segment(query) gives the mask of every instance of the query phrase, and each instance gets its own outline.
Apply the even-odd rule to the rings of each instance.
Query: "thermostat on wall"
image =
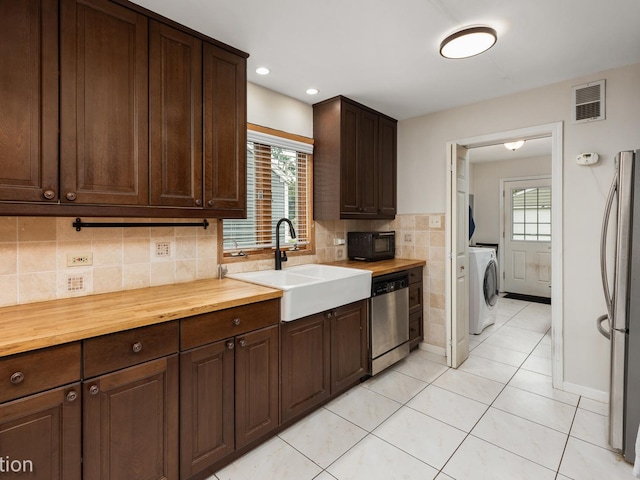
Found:
[[[582,153],[577,156],[576,161],[578,165],[592,165],[597,163],[599,159],[599,155],[596,153]]]

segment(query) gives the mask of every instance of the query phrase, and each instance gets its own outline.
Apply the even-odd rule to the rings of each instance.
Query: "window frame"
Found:
[[[313,218],[313,153],[307,153],[308,157],[307,164],[307,199],[306,197],[308,242],[297,250],[287,249],[287,256],[295,256],[314,255],[316,250],[315,241],[315,224]],[[247,250],[243,250],[247,255],[241,256],[231,255],[237,250],[225,252],[224,248],[229,246],[227,241],[223,237],[223,223],[224,219],[219,219],[217,223],[217,241],[218,263],[231,263],[271,259],[274,255],[275,247],[269,247]],[[286,139],[313,145],[315,141],[311,138],[249,123],[247,123],[247,130],[253,131]]]

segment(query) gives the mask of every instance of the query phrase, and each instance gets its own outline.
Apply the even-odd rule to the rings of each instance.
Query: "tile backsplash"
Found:
[[[78,233],[72,225],[74,218],[32,217],[0,217],[0,306],[6,306],[197,280],[217,276],[217,242],[215,220],[207,230],[200,227],[188,227],[84,228]],[[444,215],[439,214],[441,227],[429,227],[429,217],[435,214],[404,214],[391,221],[368,221],[356,220],[315,222],[316,255],[290,256],[289,265],[316,262],[331,262],[346,258],[346,245],[334,245],[334,239],[346,239],[347,231],[360,230],[396,230],[396,257],[425,260],[427,265],[424,271],[424,297],[425,343],[443,349],[445,344],[444,287],[445,268]],[[230,272],[273,268],[273,260],[249,260],[226,265]],[[91,265],[67,266],[69,256],[86,256],[91,259]],[[148,222],[156,219],[96,219],[84,218],[88,222]],[[165,220],[178,224],[189,220]]]

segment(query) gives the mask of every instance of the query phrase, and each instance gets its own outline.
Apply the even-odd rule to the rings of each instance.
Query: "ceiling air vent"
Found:
[[[576,86],[572,88],[573,96],[573,123],[581,123],[605,119],[605,79],[600,81],[592,82],[587,84]]]

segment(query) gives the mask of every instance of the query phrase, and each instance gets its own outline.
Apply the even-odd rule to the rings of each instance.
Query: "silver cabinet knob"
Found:
[[[241,322],[240,318],[235,318],[233,319],[233,323],[235,326],[239,326]]]
[[[74,201],[77,197],[76,193],[72,192],[68,192],[65,196],[66,196],[66,199],[70,201]]]
[[[72,402],[76,400],[78,396],[77,392],[73,390],[72,390],[68,392],[66,396],[66,400],[69,402]]]
[[[98,394],[100,390],[98,386],[96,385],[92,385],[89,389],[89,393],[92,395],[94,395]]]
[[[213,200],[209,200],[207,203],[207,204],[209,207],[213,207],[214,203],[214,201]]]
[[[226,345],[229,350],[233,350],[235,346],[234,342],[232,341],[228,341]]]
[[[245,347],[247,343],[245,339],[241,339],[239,342],[240,347]]]
[[[140,342],[137,342],[132,345],[132,349],[133,353],[138,353],[142,351],[143,347],[142,342],[138,341]]]
[[[55,198],[55,192],[52,190],[48,190],[44,191],[43,195],[46,199],[50,200]]]
[[[18,371],[18,372],[13,373],[10,378],[11,383],[15,385],[19,384],[24,380],[25,376],[23,372]]]

